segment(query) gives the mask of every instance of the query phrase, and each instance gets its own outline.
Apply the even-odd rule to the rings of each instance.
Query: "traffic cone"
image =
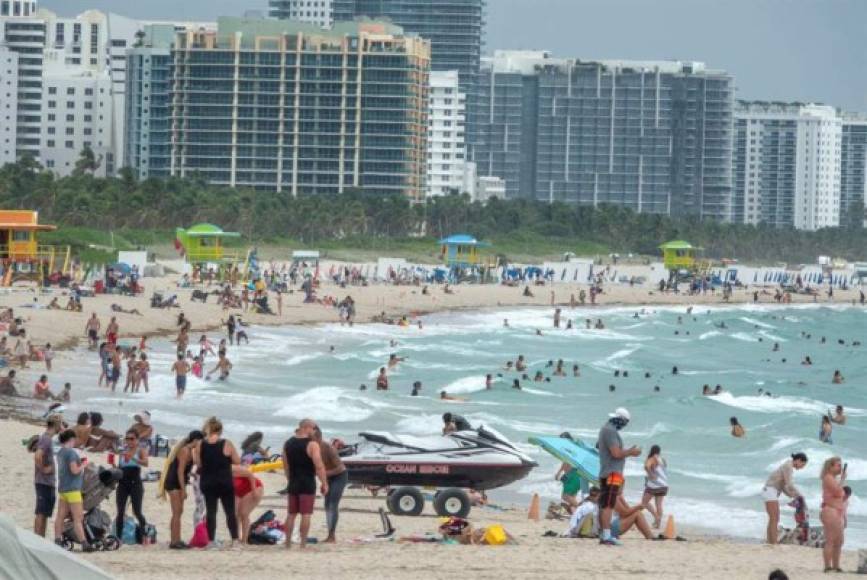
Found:
[[[669,515],[664,533],[665,540],[674,540],[676,537],[675,524],[673,516]]]
[[[540,521],[540,498],[538,494],[534,493],[532,497],[528,512],[528,519],[532,520],[537,522]]]

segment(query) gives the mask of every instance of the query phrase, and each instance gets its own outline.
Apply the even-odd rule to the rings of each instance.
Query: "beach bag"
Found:
[[[205,548],[209,543],[209,537],[206,522],[201,521],[194,527],[194,533],[188,544],[193,548]]]
[[[269,509],[253,522],[250,529],[255,529],[264,524],[268,524],[276,519],[276,515],[274,511]]]
[[[143,529],[139,526],[136,527],[136,532],[138,543],[142,545],[154,545],[157,541],[157,532],[155,526],[151,524],[146,524]]]
[[[130,518],[125,518],[123,524],[122,530],[119,531],[118,535],[123,544],[130,545],[134,545],[139,543],[139,537],[138,526],[134,519]]]
[[[858,550],[858,561],[857,574],[867,574],[867,550]]]
[[[490,545],[504,545],[508,539],[506,532],[502,525],[497,524],[487,527],[484,533],[483,538],[484,543]]]

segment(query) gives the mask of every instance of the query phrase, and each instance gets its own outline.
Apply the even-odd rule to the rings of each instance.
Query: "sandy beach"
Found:
[[[305,554],[276,547],[248,547],[238,550],[176,552],[167,549],[169,505],[156,499],[156,484],[146,484],[144,513],[160,532],[158,546],[123,547],[119,552],[87,554],[86,558],[119,579],[182,578],[186,579],[299,574],[312,578],[352,577],[357,578],[440,578],[458,574],[467,578],[534,578],[541,575],[554,578],[765,578],[773,568],[783,568],[791,578],[821,578],[821,551],[791,546],[770,547],[750,542],[700,535],[693,530],[678,529],[688,542],[645,542],[630,534],[620,548],[600,546],[594,541],[542,537],[545,531],[564,532],[565,521],[528,521],[524,505],[508,509],[476,508],[470,518],[474,525],[502,524],[517,540],[517,545],[501,547],[415,544],[365,541],[381,530],[377,511],[385,501],[351,489],[342,504],[340,541],[336,546],[313,545]],[[175,335],[177,314],[184,311],[195,332],[216,330],[227,315],[211,296],[208,303],[190,302],[190,289],[176,289],[176,274],[157,279],[143,278],[145,292],[137,297],[103,296],[84,299],[84,311],[80,313],[44,309],[52,297],[63,294],[57,290],[44,295],[19,287],[0,294],[0,307],[14,307],[35,346],[50,342],[59,350],[84,344],[84,325],[94,311],[106,326],[110,315],[118,318],[122,338],[137,338],[143,335]],[[450,295],[433,285],[428,296],[422,295],[421,287],[377,285],[343,288],[325,283],[317,295],[355,298],[359,323],[384,311],[391,317],[449,310],[525,306],[550,306],[552,302],[563,305],[587,285],[567,284],[531,287],[536,297],[522,297],[523,287],[460,285]],[[0,440],[0,483],[5,491],[0,508],[24,528],[31,528],[33,511],[32,460],[20,441],[40,431],[39,427],[7,417],[1,420],[5,437]],[[695,296],[664,294],[645,288],[611,284],[597,300],[599,307],[723,304],[720,293]],[[243,314],[244,320],[253,325],[306,324],[337,321],[336,308],[302,303],[302,292],[283,295],[283,316]],[[281,519],[285,514],[285,500],[275,492],[286,483],[279,474],[263,474],[267,496],[253,517],[270,507]],[[419,518],[392,517],[398,537],[437,530],[437,517],[428,512]],[[152,291],[178,293],[180,308],[161,310],[148,306]],[[62,385],[65,367],[76,364],[70,353],[60,353],[50,376],[52,385]],[[20,375],[26,390],[43,371],[42,363],[34,363]],[[731,303],[752,303],[752,289],[737,289]],[[858,298],[857,290],[836,292],[835,303],[848,303]],[[324,537],[324,515],[317,508],[312,534]],[[853,571],[857,564],[854,551],[845,553],[843,567]],[[111,304],[141,311],[142,315],[112,313]],[[191,534],[190,502],[183,521],[185,539]],[[813,302],[812,297],[794,296],[794,303]],[[102,507],[114,517],[113,498]],[[36,297],[43,308],[24,308]],[[773,303],[773,295],[762,295],[760,303]],[[162,459],[153,461],[151,469],[159,469]],[[286,436],[295,425],[287,420]],[[90,460],[103,460],[97,454],[89,454]],[[223,527],[217,536],[227,537]]]
[[[774,568],[781,567],[794,579],[823,578],[819,550],[788,546],[773,547],[695,535],[686,530],[677,530],[688,542],[648,542],[627,534],[622,547],[599,546],[596,541],[542,537],[546,530],[564,531],[566,522],[549,520],[529,521],[523,506],[507,511],[491,508],[475,508],[469,517],[476,527],[499,523],[517,539],[517,545],[496,547],[488,546],[432,545],[391,542],[365,542],[381,530],[377,511],[384,501],[351,489],[342,503],[338,545],[312,545],[305,553],[280,547],[247,547],[241,550],[207,550],[173,551],[166,548],[169,506],[156,498],[155,484],[145,484],[144,514],[159,530],[158,546],[124,546],[118,552],[88,554],[83,556],[119,579],[218,579],[302,574],[309,578],[440,578],[457,574],[480,579],[549,577],[554,578],[654,578],[728,578],[763,579]],[[4,436],[0,441],[0,481],[5,492],[1,506],[21,527],[31,527],[33,503],[31,458],[19,441],[39,432],[39,427],[8,420],[2,422]],[[391,516],[399,538],[411,534],[437,531],[437,517],[428,511],[421,518]],[[259,510],[274,509],[280,519],[285,516],[285,500],[275,492],[284,485],[284,479],[275,473],[262,475],[267,493]],[[324,536],[324,514],[317,508],[311,535]],[[184,538],[191,534],[190,502],[183,518]],[[846,552],[843,567],[852,571],[856,566],[856,553]],[[227,537],[221,514],[218,520],[218,537]],[[115,511],[112,498],[102,506],[113,516]],[[97,454],[87,455],[93,461],[105,460]],[[153,468],[159,468],[160,460],[154,460]]]

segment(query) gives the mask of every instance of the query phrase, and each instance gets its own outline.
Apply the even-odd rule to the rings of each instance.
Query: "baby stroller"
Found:
[[[84,517],[83,524],[86,541],[94,551],[113,551],[118,549],[121,544],[120,540],[110,533],[113,526],[112,520],[108,513],[99,508],[100,504],[111,497],[122,475],[119,469],[99,467],[93,464],[88,464],[83,471],[83,485],[82,490]],[[64,533],[61,541],[63,548],[72,551],[77,542],[73,529],[73,522],[68,518],[64,525]]]

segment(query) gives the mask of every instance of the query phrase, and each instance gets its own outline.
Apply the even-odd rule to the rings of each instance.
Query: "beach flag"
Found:
[[[664,534],[665,539],[670,540],[674,540],[676,537],[675,523],[672,514],[668,517]]]
[[[532,497],[528,512],[528,519],[536,522],[540,521],[540,498],[538,493],[534,493]]]

